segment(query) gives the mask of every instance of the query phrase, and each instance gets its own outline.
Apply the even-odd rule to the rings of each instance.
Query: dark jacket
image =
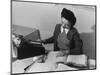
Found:
[[[84,53],[83,52],[82,47],[83,43],[81,39],[80,38],[78,31],[77,31],[74,27],[70,29],[67,34],[67,37],[70,41],[70,47],[69,45],[70,49],[70,54],[75,55]],[[59,47],[56,45],[58,44],[57,41],[58,36],[61,32],[61,24],[57,24],[54,31],[53,36],[45,40],[45,44],[52,43],[54,43],[54,51],[59,51]]]

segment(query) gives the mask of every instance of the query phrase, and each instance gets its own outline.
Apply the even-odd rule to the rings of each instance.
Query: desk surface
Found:
[[[63,64],[58,64],[58,67],[55,63],[55,60],[63,60],[61,59],[52,58],[56,55],[53,53],[52,53],[48,55],[49,60],[48,58],[45,62],[46,63],[36,63],[31,66],[30,69],[29,68],[27,72],[29,73],[30,72],[47,72],[50,71],[48,72],[53,71],[57,71],[70,70],[79,70],[77,68],[73,68]],[[21,60],[16,60],[16,61],[12,63],[12,73],[24,73],[24,68],[25,68],[33,62],[33,57],[29,58]],[[91,59],[89,59],[89,61],[90,69],[94,69],[95,67],[95,60]]]

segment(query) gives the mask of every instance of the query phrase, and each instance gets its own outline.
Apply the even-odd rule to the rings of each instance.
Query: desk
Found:
[[[50,58],[46,60],[45,63],[34,63],[30,68],[30,70],[29,68],[27,72],[29,73],[32,72],[47,72],[50,71],[48,72],[53,71],[57,71],[70,70],[79,70],[77,68],[73,68],[63,64],[58,64],[58,67],[55,63],[55,60],[58,60],[52,57],[54,57],[54,53],[50,53],[52,54],[48,55],[49,57],[47,58]],[[24,68],[25,68],[33,62],[33,57],[29,58],[21,60],[16,60],[16,61],[12,63],[12,73],[24,73]],[[95,60],[93,59],[89,59],[89,65],[90,65],[89,69],[95,69]]]

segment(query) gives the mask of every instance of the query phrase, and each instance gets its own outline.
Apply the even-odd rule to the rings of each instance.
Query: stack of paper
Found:
[[[67,62],[65,63],[70,64],[71,64],[75,66],[82,67],[86,67],[87,65],[87,56],[83,54],[84,55],[68,55]]]

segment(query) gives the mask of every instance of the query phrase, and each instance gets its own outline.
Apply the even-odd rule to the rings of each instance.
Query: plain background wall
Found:
[[[64,7],[73,11],[75,14],[77,18],[77,21],[75,26],[78,30],[80,33],[82,39],[83,39],[84,44],[83,48],[84,46],[84,52],[88,55],[89,55],[90,58],[95,58],[95,8],[92,6],[84,6],[74,5],[70,5],[52,4],[37,3],[25,2],[18,2],[14,1],[13,3],[12,1],[12,25],[19,25],[32,28],[36,28],[40,30],[41,35],[42,39],[48,38],[48,37],[52,36],[54,29],[55,25],[59,23],[60,23],[61,17],[60,19],[61,15],[60,16],[62,8],[64,8]]]

